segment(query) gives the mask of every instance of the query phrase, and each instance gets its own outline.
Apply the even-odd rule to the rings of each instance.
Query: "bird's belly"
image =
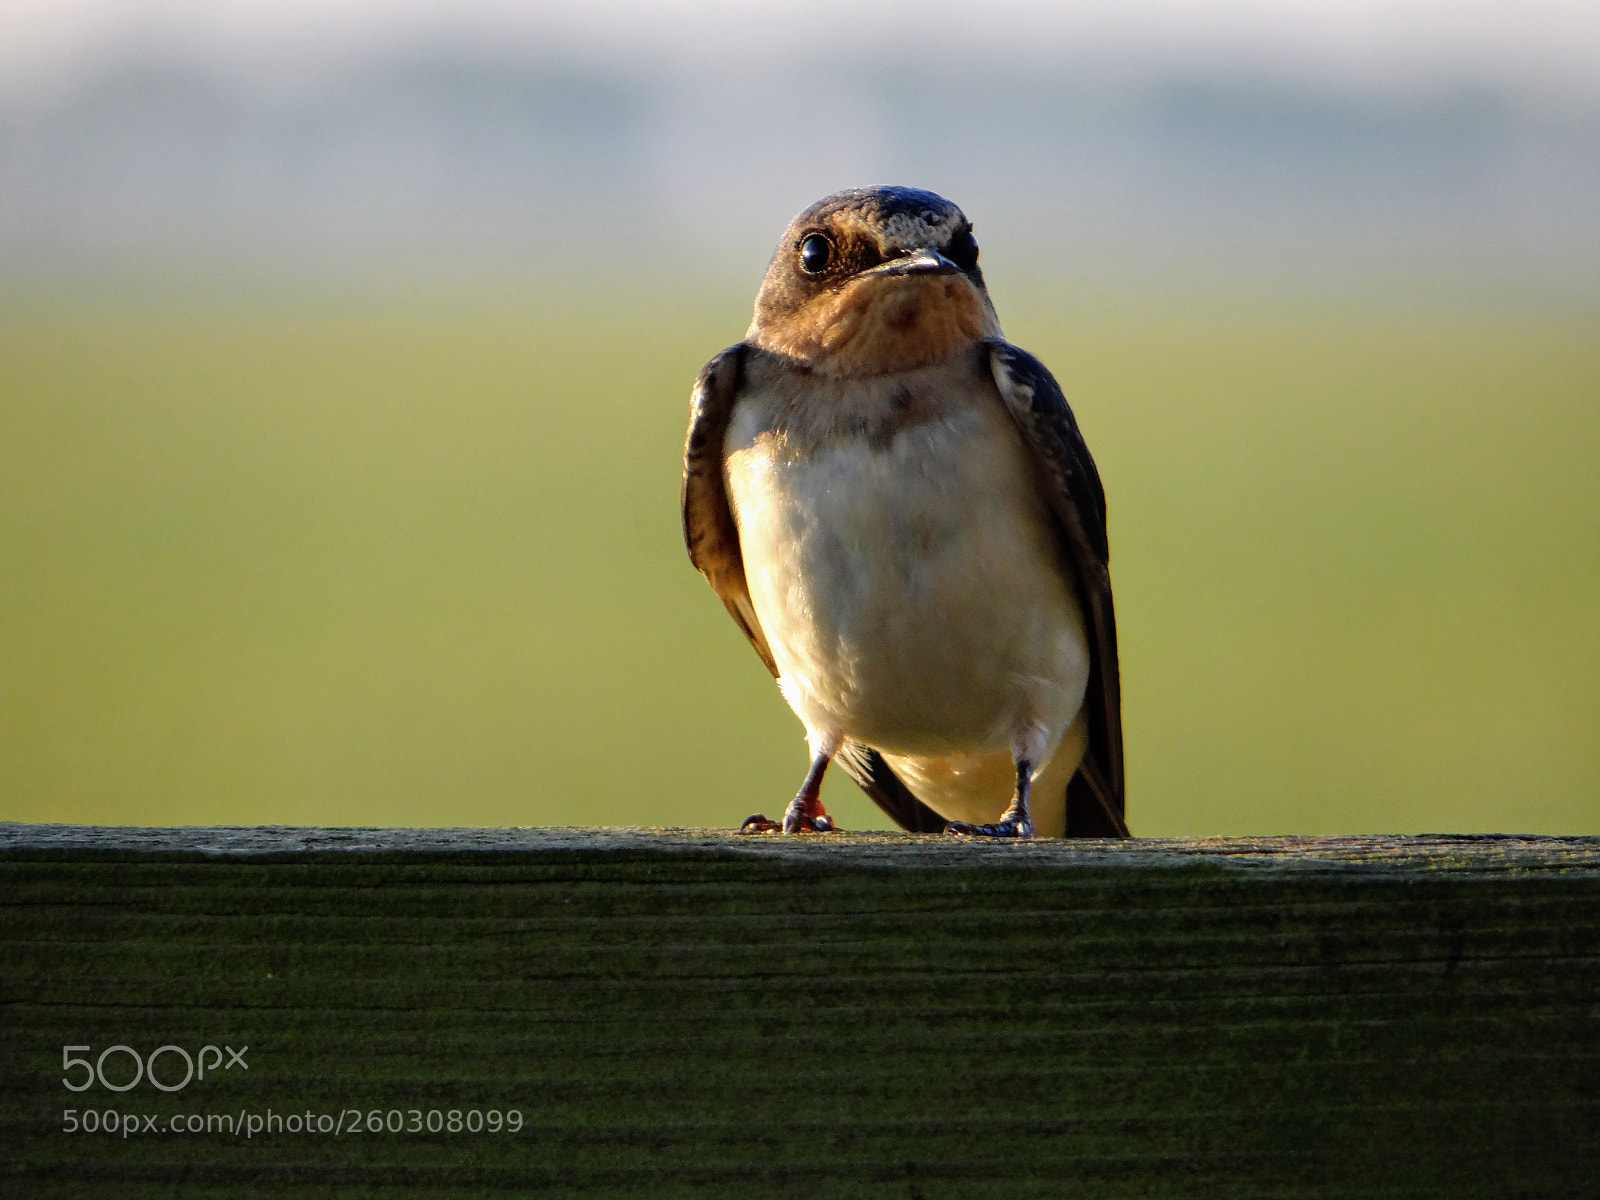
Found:
[[[784,695],[812,733],[830,731],[896,755],[940,756],[1004,750],[1023,730],[1038,729],[1052,749],[1080,708],[1090,665],[1081,612],[1062,568],[1053,529],[1019,436],[998,403],[968,406],[953,416],[884,438],[837,438],[798,453],[779,436],[730,437],[727,472],[752,604],[778,664]]]

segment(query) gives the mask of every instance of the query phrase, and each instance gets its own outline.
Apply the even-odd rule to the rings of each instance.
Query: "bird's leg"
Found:
[[[820,789],[824,774],[842,739],[832,738],[824,739],[812,738],[813,758],[807,774],[797,794],[788,806],[781,823],[772,821],[761,814],[750,815],[741,825],[739,833],[796,832],[831,832],[835,828],[820,799]]]
[[[1018,756],[1016,760],[1016,786],[1013,801],[997,823],[974,824],[956,821],[949,822],[945,828],[945,833],[993,837],[1033,838],[1035,831],[1028,807],[1033,765],[1030,759]]]

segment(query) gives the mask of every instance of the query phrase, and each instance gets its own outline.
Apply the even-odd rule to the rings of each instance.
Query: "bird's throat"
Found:
[[[811,369],[829,375],[856,378],[892,373],[944,361],[978,339],[1000,334],[992,312],[972,283],[960,274],[860,277],[838,291],[821,295],[775,328],[754,329],[753,340],[763,348],[803,362]]]

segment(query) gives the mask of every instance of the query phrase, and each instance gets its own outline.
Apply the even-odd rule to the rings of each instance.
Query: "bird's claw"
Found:
[[[835,827],[830,817],[825,813],[811,816],[791,812],[786,814],[782,822],[773,821],[762,814],[754,814],[743,821],[738,832],[744,834],[815,832],[819,833],[834,832]]]
[[[999,838],[1009,838],[1030,839],[1035,836],[1035,828],[1031,820],[1025,817],[1007,815],[998,823],[973,824],[957,821],[948,822],[944,830],[945,834]]]

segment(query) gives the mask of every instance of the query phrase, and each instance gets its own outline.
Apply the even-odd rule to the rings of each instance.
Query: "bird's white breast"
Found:
[[[1034,467],[985,367],[975,353],[969,361],[874,379],[828,380],[757,359],[732,415],[725,445],[727,486],[738,529],[751,602],[779,667],[784,694],[811,734],[834,732],[889,753],[923,761],[1002,750],[1032,729],[1053,752],[1081,707],[1090,665],[1083,620],[1066,574]]]

